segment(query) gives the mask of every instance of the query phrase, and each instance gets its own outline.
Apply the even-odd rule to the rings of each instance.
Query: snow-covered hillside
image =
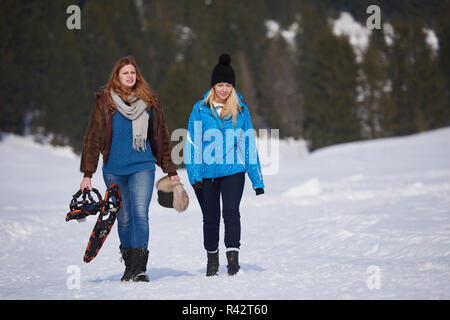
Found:
[[[94,221],[92,216],[82,223],[64,221],[68,205],[82,178],[78,170],[80,160],[67,149],[36,145],[28,138],[6,135],[0,145],[0,299],[341,299],[450,299],[450,127],[410,136],[336,145],[305,155],[299,142],[285,141],[280,143],[279,171],[274,175],[265,175],[265,194],[256,197],[247,178],[241,209],[242,222],[241,271],[236,277],[227,277],[225,253],[222,241],[220,276],[208,278],[204,277],[206,257],[202,244],[202,219],[200,209],[184,170],[178,172],[191,199],[188,210],[181,214],[158,205],[155,192],[150,208],[150,255],[148,267],[151,283],[120,283],[123,267],[119,260],[119,243],[115,226],[97,257],[87,265],[82,259]],[[94,175],[93,184],[103,193],[105,189],[100,171]],[[158,167],[157,178],[163,175]]]

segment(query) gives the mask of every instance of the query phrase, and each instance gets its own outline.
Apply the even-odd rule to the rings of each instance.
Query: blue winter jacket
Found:
[[[205,105],[204,100],[208,96],[209,91],[205,94],[203,99],[196,102],[191,113],[188,124],[188,135],[185,143],[184,158],[190,183],[193,185],[197,181],[201,182],[203,178],[216,178],[231,175],[240,172],[247,172],[254,189],[259,188],[264,188],[263,180],[255,138],[255,133],[248,108],[242,100],[242,96],[236,91],[241,109],[238,113],[235,126],[233,126],[232,117],[228,116],[223,121],[215,109],[212,111],[210,106]]]

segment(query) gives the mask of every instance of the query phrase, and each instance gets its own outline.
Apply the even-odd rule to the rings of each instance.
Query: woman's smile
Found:
[[[219,83],[218,83],[214,86],[214,90],[216,94],[219,101],[216,102],[224,103],[231,93],[233,87],[231,84],[223,82]]]

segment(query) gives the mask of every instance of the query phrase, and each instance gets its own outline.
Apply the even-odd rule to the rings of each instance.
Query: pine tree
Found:
[[[304,133],[305,137],[309,142],[312,150],[329,145],[356,140],[360,139],[360,125],[356,114],[357,110],[356,98],[357,70],[354,53],[346,37],[337,38],[332,34],[331,29],[327,27],[318,32],[311,46],[311,60],[305,71],[309,80],[304,87],[305,110]]]
[[[66,11],[69,1],[59,2],[55,4],[51,1],[31,2],[26,7],[26,11],[29,15],[25,20],[25,26],[29,34],[23,36],[22,48],[27,52],[23,58],[23,62],[25,85],[29,88],[26,97],[25,106],[32,115],[30,131],[37,140],[50,136],[52,144],[63,145],[71,144],[79,151],[85,124],[75,125],[75,121],[85,118],[84,110],[86,110],[86,95],[84,67],[81,57],[81,50],[75,37],[76,31],[69,30],[66,25],[67,16]]]
[[[236,22],[239,30],[234,46],[240,49],[234,55],[233,61],[237,76],[237,86],[243,95],[246,102],[250,109],[253,125],[256,129],[269,127],[269,122],[262,114],[262,106],[265,102],[263,84],[265,80],[263,73],[264,64],[262,62],[262,57],[267,51],[267,43],[265,22],[268,18],[269,14],[266,7],[262,1],[258,2],[258,5],[253,5],[243,1],[238,1],[234,9],[239,17]]]
[[[2,1],[0,13],[5,15],[1,20],[3,38],[1,49],[1,82],[2,111],[1,130],[11,131],[17,133],[24,133],[25,125],[25,117],[32,115],[31,124],[31,131],[33,131],[33,124],[40,113],[46,100],[42,87],[47,80],[47,71],[49,63],[49,57],[51,49],[50,42],[52,35],[49,25],[52,16],[52,1],[46,0],[33,2],[24,0],[22,1]]]
[[[49,67],[47,73],[49,81],[46,82],[44,88],[46,98],[46,102],[43,108],[43,125],[48,133],[52,133],[52,143],[56,145],[64,145],[71,144],[76,152],[80,151],[83,138],[85,125],[87,117],[90,111],[89,99],[86,88],[86,81],[84,75],[84,67],[79,45],[75,38],[74,32],[64,28],[55,28],[55,38],[52,42],[52,52]]]
[[[390,81],[387,72],[387,60],[386,56],[383,52],[383,47],[382,34],[375,31],[370,38],[369,45],[364,55],[361,67],[361,73],[360,86],[362,90],[360,93],[362,97],[360,115],[363,120],[362,126],[364,131],[363,135],[368,138],[375,138],[392,135],[392,123],[395,112],[395,105],[392,100],[391,95]]]
[[[144,69],[148,78],[147,80],[152,87],[157,90],[162,84],[167,71],[172,62],[176,59],[177,52],[175,34],[175,22],[174,13],[172,9],[174,4],[173,1],[151,1],[144,15],[145,19],[143,38],[142,42],[145,46],[144,50],[145,56]],[[176,5],[175,10],[179,7]]]
[[[21,67],[21,58],[20,53],[21,39],[26,34],[22,24],[18,24],[15,20],[25,15],[21,7],[22,2],[2,1],[0,4],[0,31],[3,37],[0,43],[0,78],[0,98],[2,102],[0,109],[1,110],[0,123],[0,132],[13,132],[19,134],[23,133],[25,112],[23,91],[23,78],[25,75]]]
[[[192,70],[190,70],[182,63],[173,62],[170,66],[163,83],[158,91],[159,96],[163,105],[169,129],[172,131],[178,128],[187,128],[188,119],[194,103],[201,98],[198,95],[200,85],[191,77]]]
[[[248,61],[247,56],[243,50],[237,53],[234,57],[234,63],[236,72],[237,82],[237,87],[239,91],[243,96],[246,104],[249,108],[251,114],[253,127],[257,130],[259,129],[268,127],[265,120],[262,117],[260,113],[260,106],[259,102],[257,98],[257,88],[256,88],[252,72],[251,72]]]
[[[394,118],[395,125],[394,130],[394,135],[403,135],[438,127],[444,125],[448,107],[445,85],[445,81],[437,60],[432,57],[432,52],[425,39],[424,22],[418,18],[407,21],[399,19],[393,22],[395,32],[393,45],[390,49],[390,70],[392,81],[392,97],[398,109]]]
[[[450,32],[450,22],[446,13],[442,13],[441,17],[439,18],[437,23],[436,30],[437,36],[439,40],[439,50],[437,60],[439,64],[438,68],[442,71],[442,74],[444,78],[444,84],[446,87],[446,107],[442,109],[441,114],[438,116],[441,121],[439,125],[444,126],[450,126],[450,42],[448,39]],[[447,1],[447,11],[443,11],[447,13],[450,8],[450,3]]]
[[[304,98],[304,108],[303,135],[308,142],[311,150],[333,144],[357,140],[361,138],[360,127],[360,121],[357,116],[356,88],[357,84],[357,66],[354,52],[346,37],[337,37],[333,35],[331,28],[326,21],[315,8],[306,4],[302,9],[301,16],[301,32],[297,39],[299,54],[299,86]]]
[[[192,71],[181,62],[173,62],[169,68],[163,83],[158,91],[158,95],[163,106],[170,136],[176,130],[182,128],[187,129],[188,120],[194,103],[201,98],[197,93],[201,91],[201,87],[197,81],[192,76]],[[173,148],[177,144],[184,140],[172,141]],[[179,154],[179,159],[183,159],[183,154]],[[183,133],[187,133],[185,129]],[[178,137],[174,136],[174,140]],[[182,139],[186,139],[185,135]]]
[[[286,44],[280,35],[269,41],[269,45],[266,56],[262,59],[264,68],[262,88],[263,88],[263,97],[264,115],[270,122],[270,127],[280,128],[280,137],[292,137],[297,138],[301,137],[301,131],[302,113],[300,101],[301,97],[297,91],[298,85],[292,65],[293,64],[287,51]]]
[[[85,77],[87,90],[93,103],[94,92],[100,89],[106,83],[109,78],[115,62],[122,57],[124,52],[120,48],[120,44],[117,43],[112,21],[111,17],[114,12],[114,8],[109,6],[109,2],[103,0],[99,1],[92,1],[86,2],[82,9],[82,26],[78,35],[80,38],[83,57],[83,62],[86,67],[86,72]]]

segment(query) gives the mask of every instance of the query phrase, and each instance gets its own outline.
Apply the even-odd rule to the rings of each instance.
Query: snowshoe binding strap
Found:
[[[87,215],[94,215],[101,211],[103,203],[102,197],[97,189],[93,188],[92,191],[96,195],[98,200],[96,201],[87,187],[83,190],[79,190],[74,194],[69,206],[70,210],[66,217],[66,221],[73,220],[73,219],[78,220],[84,219]],[[79,199],[81,195],[83,199]],[[87,196],[88,200],[85,200]]]

